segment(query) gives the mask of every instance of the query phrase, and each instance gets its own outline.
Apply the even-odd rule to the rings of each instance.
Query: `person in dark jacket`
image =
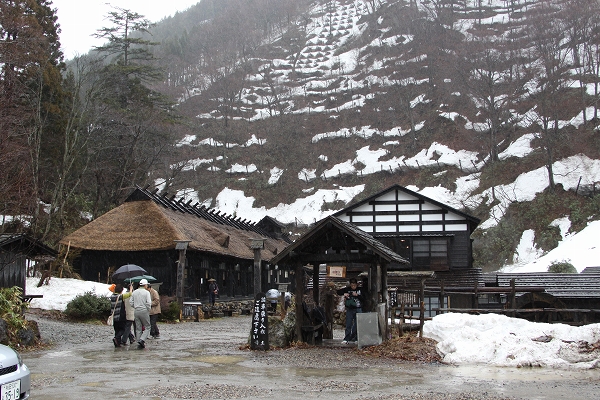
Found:
[[[349,278],[349,286],[337,290],[338,295],[343,296],[346,313],[346,321],[345,336],[342,342],[343,344],[357,342],[357,330],[356,317],[357,313],[361,313],[365,299],[363,289],[358,287],[357,280],[354,278]]]
[[[209,282],[208,289],[209,298],[209,302],[213,307],[215,304],[216,298],[218,294],[219,289],[215,279],[213,278],[212,278],[207,281]]]
[[[115,347],[119,347],[122,345],[121,340],[123,333],[125,329],[126,317],[126,313],[125,308],[123,304],[123,284],[115,284],[114,292],[110,299],[111,301],[111,312],[113,316],[113,324],[114,332],[113,343]]]

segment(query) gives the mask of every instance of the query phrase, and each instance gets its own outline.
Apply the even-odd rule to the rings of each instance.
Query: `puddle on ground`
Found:
[[[237,356],[226,355],[222,356],[214,355],[210,356],[206,355],[199,355],[201,356],[187,357],[180,360],[185,360],[201,362],[213,364],[218,364],[222,365],[231,364],[236,364],[242,362],[246,360],[246,358]]]
[[[520,381],[524,382],[559,381],[567,381],[587,379],[595,381],[600,381],[600,371],[596,370],[560,370],[545,368],[524,368],[494,367],[483,365],[461,365],[459,366],[447,366],[442,367],[440,372],[462,378],[468,378],[477,377],[477,379],[500,381]]]
[[[88,382],[81,384],[81,386],[88,387],[103,387],[107,385],[107,383],[105,382]]]

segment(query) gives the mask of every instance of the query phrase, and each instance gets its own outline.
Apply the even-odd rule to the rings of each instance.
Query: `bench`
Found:
[[[43,295],[23,295],[22,297],[22,301],[26,303],[30,303],[32,299],[41,298],[43,298]]]

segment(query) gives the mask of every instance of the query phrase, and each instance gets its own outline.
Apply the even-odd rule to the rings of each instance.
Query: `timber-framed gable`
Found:
[[[338,212],[333,215],[346,222],[351,223],[383,243],[404,258],[410,261],[410,268],[403,264],[391,265],[390,269],[448,271],[452,269],[469,268],[473,267],[471,234],[479,223],[479,219],[401,186],[395,185],[389,188]]]

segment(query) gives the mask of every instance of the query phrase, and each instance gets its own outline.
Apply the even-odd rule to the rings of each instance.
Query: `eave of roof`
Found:
[[[321,220],[311,229],[293,243],[289,245],[271,260],[271,263],[276,264],[280,262],[291,255],[294,250],[307,243],[321,230],[326,228],[330,224],[334,226],[341,231],[350,236],[355,240],[362,243],[376,255],[390,262],[394,262],[408,264],[409,262],[396,253],[391,249],[380,242],[367,233],[350,223],[343,221],[334,216],[330,216]]]

